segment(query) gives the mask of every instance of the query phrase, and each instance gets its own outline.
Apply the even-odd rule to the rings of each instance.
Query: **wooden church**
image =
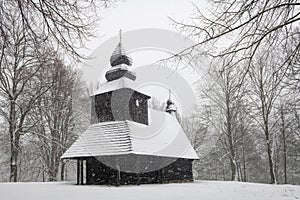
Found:
[[[110,59],[111,68],[105,75],[107,82],[100,87],[91,97],[92,104],[91,117],[91,125],[78,138],[63,155],[61,159],[73,159],[77,160],[77,184],[99,184],[116,185],[161,183],[180,182],[193,182],[193,177],[192,164],[194,159],[199,159],[177,120],[175,116],[177,111],[176,107],[169,97],[165,112],[148,109],[148,101],[151,97],[139,91],[135,84],[136,74],[128,68],[132,65],[132,60],[126,54],[122,45],[121,34],[120,35],[120,41],[113,53]]]

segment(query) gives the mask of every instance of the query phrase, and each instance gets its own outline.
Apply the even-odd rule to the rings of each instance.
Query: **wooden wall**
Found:
[[[102,122],[113,121],[117,121],[130,120],[144,124],[148,125],[148,101],[149,97],[141,93],[132,90],[127,88],[123,88],[118,90],[97,95],[92,97],[92,109],[91,124]]]
[[[193,160],[180,158],[174,162],[163,168],[158,170],[144,173],[134,173],[122,172],[118,173],[118,170],[112,168],[102,163],[98,160],[94,158],[88,158],[86,164],[87,164],[86,169],[86,183],[95,185],[99,184],[106,185],[120,185],[137,184],[135,185],[144,184],[164,183],[181,182],[193,182],[192,164]],[[120,177],[118,180],[118,176]]]

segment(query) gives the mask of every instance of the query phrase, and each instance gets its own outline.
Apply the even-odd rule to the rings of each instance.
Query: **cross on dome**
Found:
[[[126,54],[122,41],[122,32],[120,29],[119,36],[119,42],[112,54],[112,55],[110,59],[110,63],[112,67],[117,66],[122,64],[126,64],[127,66],[131,66],[132,64],[132,59],[126,55]]]

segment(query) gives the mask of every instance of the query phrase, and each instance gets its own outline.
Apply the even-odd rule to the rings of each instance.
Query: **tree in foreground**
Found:
[[[13,0],[1,2],[0,7],[0,88],[1,100],[5,101],[6,107],[2,108],[0,114],[9,123],[8,133],[10,137],[10,181],[18,181],[18,155],[21,150],[20,143],[21,137],[27,130],[24,126],[27,117],[37,101],[52,85],[43,81],[48,79],[40,79],[36,76],[41,69],[51,65],[54,56],[57,52],[64,53],[74,60],[79,60],[83,57],[77,51],[84,46],[84,41],[89,37],[94,35],[93,26],[97,20],[97,6],[100,5],[108,6],[108,1],[104,0],[99,2],[78,0],[66,1],[55,0],[51,1]]]
[[[274,69],[272,65],[276,64],[276,70],[267,72],[274,76],[269,84],[265,79],[259,89],[255,83],[254,88],[258,95],[261,103],[259,107],[260,113],[263,118],[264,130],[267,147],[268,161],[270,170],[271,183],[276,183],[276,178],[274,172],[271,141],[269,130],[269,120],[274,101],[280,90],[279,86],[287,76],[288,82],[298,88],[299,84],[299,73],[300,39],[299,23],[300,21],[300,3],[295,0],[280,0],[272,1],[264,0],[260,1],[234,0],[218,1],[210,0],[210,7],[211,9],[209,14],[203,14],[200,8],[195,5],[196,12],[190,22],[182,22],[173,20],[174,24],[184,33],[198,40],[198,43],[191,47],[180,52],[175,56],[197,55],[200,48],[214,59],[220,59],[224,61],[220,67],[223,71],[235,69],[239,69],[242,73],[240,75],[240,84],[244,84],[246,77],[255,71],[255,76],[250,77],[253,83],[258,81],[259,70],[263,70],[261,75],[264,76],[264,70]],[[267,57],[277,57],[273,55],[280,55],[276,61],[272,62],[257,63],[257,60],[262,60]]]
[[[0,5],[0,31],[5,31],[5,28],[11,23],[5,19],[13,11],[14,15],[18,16],[23,29],[23,33],[29,37],[34,39],[38,39],[44,43],[47,43],[62,51],[76,60],[77,60],[83,57],[79,53],[80,48],[85,47],[85,41],[91,37],[95,36],[96,33],[94,28],[99,19],[97,13],[99,7],[105,7],[109,6],[111,1],[107,0],[94,1],[92,0],[74,0],[66,1],[54,0],[50,1],[16,0],[9,1],[3,1]]]
[[[209,0],[211,9],[210,14],[204,15],[199,7],[195,6],[197,12],[193,17],[193,21],[189,23],[180,22],[173,20],[179,29],[191,36],[196,38],[200,41],[193,46],[183,51],[179,55],[191,52],[198,47],[203,47],[210,56],[217,57],[228,58],[225,66],[230,67],[240,64],[244,64],[246,73],[247,72],[256,55],[260,55],[260,50],[264,49],[271,50],[277,49],[281,50],[282,46],[285,46],[286,58],[281,63],[281,67],[294,67],[299,68],[294,63],[299,63],[300,39],[299,23],[300,21],[300,3],[296,0],[282,0],[270,1],[266,0],[258,1],[250,1],[244,0],[240,1],[234,0],[219,1]]]
[[[59,169],[61,166],[61,179],[64,180],[64,172],[65,164],[59,159],[70,145],[74,142],[77,137],[77,130],[81,120],[77,118],[84,118],[83,112],[78,109],[79,106],[84,107],[86,106],[83,102],[79,102],[84,96],[85,93],[82,86],[78,72],[73,68],[64,64],[58,57],[54,61],[52,66],[42,72],[44,74],[48,74],[49,82],[53,82],[53,84],[45,94],[39,98],[34,109],[32,109],[29,123],[34,125],[29,132],[31,135],[30,140],[39,156],[42,161],[41,165],[44,166],[43,171],[48,177],[48,181],[57,181]],[[81,103],[81,106],[76,104]]]
[[[10,160],[10,180],[15,182],[17,181],[18,163],[18,157],[20,150],[20,142],[22,134],[25,133],[28,127],[24,126],[28,115],[30,111],[34,106],[37,100],[51,87],[51,83],[44,81],[46,79],[39,79],[37,75],[38,75],[41,69],[50,66],[53,53],[48,49],[39,45],[42,42],[37,39],[27,38],[27,35],[23,32],[23,28],[21,23],[20,17],[11,12],[9,16],[7,15],[6,21],[10,21],[10,25],[6,27],[0,39],[1,49],[0,72],[0,82],[1,100],[5,101],[6,107],[1,108],[0,113],[8,123],[8,132],[10,139],[10,147],[11,151]]]
[[[219,140],[224,151],[224,157],[228,158],[230,164],[231,174],[231,180],[236,181],[240,179],[238,172],[239,168],[239,156],[237,143],[241,140],[241,132],[239,132],[242,113],[245,112],[243,102],[246,94],[246,90],[244,86],[239,83],[241,78],[240,74],[240,70],[233,68],[225,69],[219,68],[218,64],[213,66],[208,74],[208,79],[207,84],[202,89],[203,99],[210,105],[211,109],[211,115],[212,119],[211,122],[215,128],[215,130],[219,135]]]

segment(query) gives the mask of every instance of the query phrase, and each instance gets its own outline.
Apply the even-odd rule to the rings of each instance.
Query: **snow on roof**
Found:
[[[125,121],[118,121],[106,122],[90,125],[86,131],[81,135],[79,137],[69,149],[63,154],[62,159],[95,156],[118,155],[130,154],[149,155],[193,159],[199,159],[199,158],[182,129],[180,125],[175,117],[165,112],[150,110],[149,113],[150,124],[146,125],[127,120]]]
[[[91,96],[108,92],[117,90],[123,88],[129,88],[131,89],[139,92],[142,93],[139,89],[135,82],[135,81],[132,80],[125,77],[122,77],[116,80],[107,82],[101,85],[100,85],[99,89],[96,90]],[[150,99],[150,96],[146,94],[144,95],[148,96]]]

